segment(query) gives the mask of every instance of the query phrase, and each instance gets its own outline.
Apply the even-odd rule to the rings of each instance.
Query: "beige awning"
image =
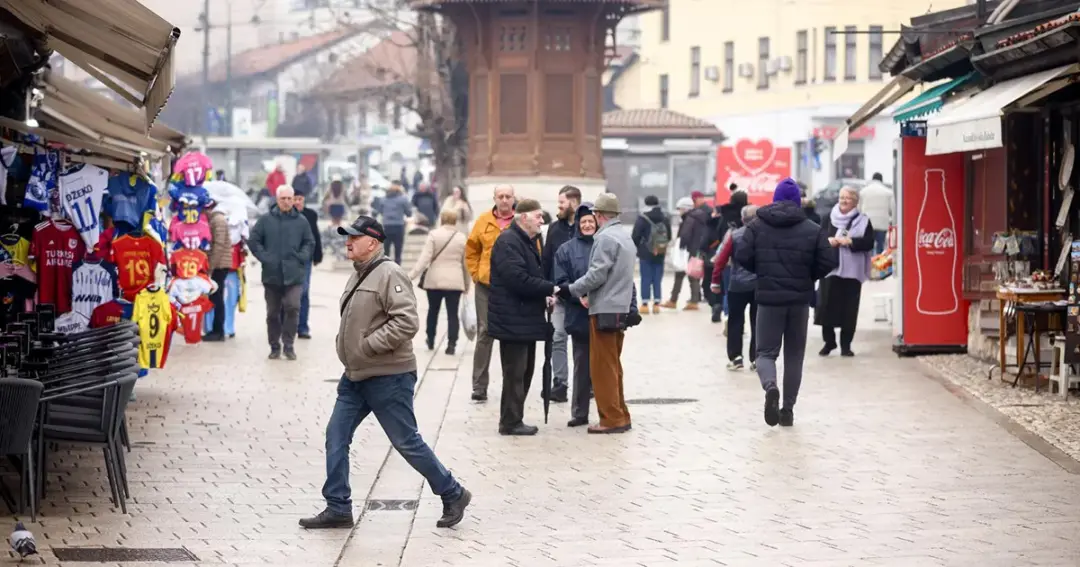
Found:
[[[22,22],[45,36],[48,46],[137,106],[145,110],[144,132],[148,131],[168,99],[174,84],[173,49],[181,31],[136,0],[0,0],[0,7],[10,12]]]
[[[847,151],[850,132],[855,130],[879,114],[885,109],[892,105],[912,91],[919,82],[899,74],[861,107],[846,121],[846,125],[836,136],[833,141],[833,159],[838,160]]]

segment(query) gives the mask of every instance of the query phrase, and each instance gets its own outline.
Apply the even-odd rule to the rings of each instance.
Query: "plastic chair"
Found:
[[[15,378],[0,378],[0,455],[21,456],[19,513],[23,511],[28,501],[30,505],[31,520],[36,522],[37,500],[35,492],[36,484],[34,464],[33,435],[43,385],[37,381]]]

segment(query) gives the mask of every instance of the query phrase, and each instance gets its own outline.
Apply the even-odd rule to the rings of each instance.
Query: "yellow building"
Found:
[[[826,142],[824,153],[808,152],[813,136],[830,140],[850,115],[884,86],[889,77],[882,74],[877,65],[900,36],[896,32],[918,14],[957,7],[969,3],[965,0],[757,0],[750,2],[727,0],[670,0],[668,9],[640,15],[640,52],[633,69],[625,69],[613,89],[615,103],[623,108],[667,108],[714,122],[728,138],[727,147],[757,155],[743,155],[748,174],[757,169],[783,170],[785,150],[790,151],[790,175],[818,189],[837,177],[867,178],[879,171],[889,183],[893,175],[893,143],[899,132],[887,112],[852,134],[849,150],[834,164]],[[729,179],[722,151],[716,180],[723,185]]]

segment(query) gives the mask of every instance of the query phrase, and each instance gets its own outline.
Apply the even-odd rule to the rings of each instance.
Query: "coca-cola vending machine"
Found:
[[[925,155],[926,138],[918,135],[901,136],[898,151],[900,175],[896,183],[897,213],[897,248],[894,259],[894,271],[897,288],[893,322],[895,342],[894,349],[900,355],[910,355],[966,351],[968,332],[968,307],[962,296],[962,248],[965,174],[964,155],[960,153],[930,156]]]

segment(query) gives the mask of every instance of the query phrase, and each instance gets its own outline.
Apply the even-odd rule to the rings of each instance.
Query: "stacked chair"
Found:
[[[102,449],[112,502],[127,514],[126,501],[129,496],[124,446],[130,451],[125,414],[138,374],[138,327],[131,322],[69,335],[53,334],[53,316],[47,304],[32,313],[20,314],[16,322],[8,324],[0,336],[0,407],[0,455],[14,456],[20,473],[20,511],[28,501],[32,518],[36,516],[37,507],[45,491],[49,449],[65,445],[89,446]]]

